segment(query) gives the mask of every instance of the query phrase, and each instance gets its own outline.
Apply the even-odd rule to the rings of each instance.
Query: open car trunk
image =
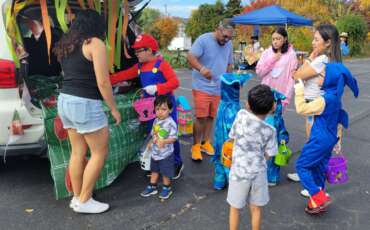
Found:
[[[48,155],[51,166],[51,174],[54,181],[54,186],[55,194],[57,199],[63,198],[71,195],[67,188],[65,179],[71,150],[71,146],[68,140],[67,131],[63,129],[61,121],[57,114],[57,100],[63,77],[59,74],[52,74],[46,75],[43,73],[33,72],[31,76],[27,71],[23,77],[26,86],[29,90],[31,96],[30,103],[41,110],[45,130],[44,135],[48,148]],[[109,185],[116,179],[129,163],[137,161],[137,154],[139,149],[144,141],[146,133],[144,125],[138,121],[137,115],[132,106],[132,102],[136,99],[135,93],[137,89],[137,85],[125,89],[123,93],[115,95],[115,99],[117,107],[121,114],[122,118],[121,124],[117,126],[114,125],[114,120],[109,110],[108,106],[104,103],[104,110],[108,118],[110,135],[109,144],[109,154],[96,185],[96,189],[102,188]],[[28,5],[18,12],[17,19],[17,23],[22,32],[21,36],[24,42],[31,31],[25,31],[21,22],[26,18],[35,19],[41,15],[40,5]],[[48,6],[49,16],[52,23],[52,30],[56,31],[62,35],[62,30],[58,27],[58,23],[53,2],[48,2]],[[70,1],[68,4],[74,13],[81,9],[77,1]],[[44,50],[36,51],[24,49],[29,53],[29,57],[37,55],[41,55],[40,52],[48,52]],[[131,66],[137,62],[137,60],[130,60],[126,63],[123,63],[120,69],[124,68],[128,68],[127,63]],[[142,1],[137,0],[135,1],[128,1],[132,4],[137,4]],[[90,155],[87,154],[87,161]],[[30,66],[26,67],[30,71]]]

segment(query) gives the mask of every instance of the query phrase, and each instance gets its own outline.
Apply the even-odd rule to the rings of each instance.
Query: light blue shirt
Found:
[[[349,47],[344,43],[346,42],[341,42],[340,45],[341,52],[343,56],[345,56],[349,55]]]
[[[231,41],[227,42],[224,46],[220,46],[217,41],[212,32],[201,35],[201,36],[196,39],[190,51],[191,54],[197,58],[201,65],[207,68],[211,71],[212,75],[212,80],[207,79],[196,70],[193,69],[192,74],[192,85],[193,89],[201,91],[207,93],[211,95],[220,95],[220,79],[221,75],[227,71],[227,67],[229,64],[233,64],[233,50]]]

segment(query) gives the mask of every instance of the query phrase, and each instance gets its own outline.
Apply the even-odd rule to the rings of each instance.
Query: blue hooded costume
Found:
[[[300,155],[296,163],[296,168],[301,181],[302,186],[307,189],[312,199],[321,191],[325,191],[325,175],[329,159],[333,149],[338,140],[337,133],[338,125],[341,124],[344,128],[348,127],[349,121],[348,114],[342,108],[341,100],[345,86],[348,86],[357,98],[359,91],[356,79],[352,76],[348,69],[341,63],[331,63],[326,65],[325,78],[322,87],[324,94],[312,102],[305,103],[303,97],[303,86],[296,89],[296,94],[295,101],[297,112],[303,114],[309,114],[314,115],[314,121],[311,129],[311,133],[308,141],[304,146]],[[315,203],[320,206],[321,199],[316,199]]]
[[[215,152],[213,160],[215,167],[215,174],[213,183],[213,187],[218,190],[223,189],[227,184],[229,172],[230,169],[224,166],[221,162],[221,157],[222,147],[225,141],[229,139],[229,132],[231,128],[236,116],[238,112],[241,108],[240,103],[240,89],[248,80],[252,78],[252,74],[236,74],[229,73],[221,75],[221,97],[216,118],[216,123],[214,131],[214,144]]]
[[[285,126],[282,114],[283,112],[283,107],[282,102],[286,97],[282,94],[275,90],[273,90],[276,106],[274,114],[266,117],[265,122],[269,124],[275,128],[277,133],[277,143],[281,143],[281,141],[285,141],[285,144],[288,144],[289,140],[289,135],[285,127]],[[267,170],[268,182],[271,183],[278,183],[280,180],[280,166],[279,166],[274,163],[275,159],[275,157],[273,157],[267,161]]]

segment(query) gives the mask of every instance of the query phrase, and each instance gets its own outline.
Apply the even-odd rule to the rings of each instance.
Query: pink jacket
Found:
[[[283,106],[285,107],[289,104],[292,94],[294,85],[293,74],[296,69],[298,64],[296,54],[292,46],[290,46],[287,52],[281,56],[281,57],[277,62],[274,53],[271,47],[264,51],[256,67],[256,72],[258,76],[262,78],[262,84],[265,84],[278,91],[286,96],[286,100],[283,101]]]

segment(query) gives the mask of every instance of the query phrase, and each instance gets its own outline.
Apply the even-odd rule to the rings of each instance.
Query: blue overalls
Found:
[[[142,64],[140,63],[139,62],[138,67],[139,71],[138,72],[141,83],[141,84],[143,88],[150,85],[156,85],[160,83],[164,83],[167,81],[166,80],[161,71],[159,71],[159,67],[160,67],[162,60],[158,59],[155,64],[151,72],[142,72],[141,70]],[[174,146],[175,166],[179,166],[182,164],[182,160],[180,154],[180,145],[178,139],[174,144]],[[171,116],[176,123],[177,123],[177,116],[176,101],[175,96],[171,93],[166,94],[170,97],[173,105],[173,109],[171,113]],[[148,121],[147,124],[147,129],[149,133],[151,131],[154,120],[153,118],[152,120]],[[143,97],[150,97],[150,95],[145,92]]]

